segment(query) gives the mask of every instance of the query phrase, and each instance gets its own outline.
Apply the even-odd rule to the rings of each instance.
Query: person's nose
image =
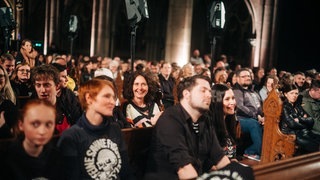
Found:
[[[40,86],[39,90],[40,88],[40,92],[45,92],[45,90],[44,86]]]
[[[41,125],[38,129],[38,133],[42,135],[47,133],[48,129],[43,125],[42,127]]]

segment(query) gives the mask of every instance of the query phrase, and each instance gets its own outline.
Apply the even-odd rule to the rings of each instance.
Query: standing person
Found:
[[[178,86],[178,96],[180,103],[165,110],[163,114],[160,117],[155,127],[151,143],[150,155],[146,173],[145,179],[192,179],[197,177],[203,173],[222,168],[223,167],[230,163],[229,159],[225,156],[223,151],[220,146],[213,128],[210,124],[210,119],[206,118],[202,116],[209,108],[211,100],[211,90],[210,81],[208,77],[197,75],[184,79]]]
[[[303,97],[302,102],[303,108],[309,116],[310,115],[314,120],[314,125],[312,131],[313,133],[318,134],[320,135],[320,80],[313,79],[311,82],[311,84],[310,89],[307,90],[301,93]]]
[[[62,173],[62,159],[58,150],[54,147],[52,143],[49,143],[53,135],[55,124],[56,113],[55,108],[50,102],[42,100],[37,99],[28,101],[22,110],[18,123],[19,130],[23,133],[23,137],[16,140],[9,146],[6,153],[2,154],[3,158],[2,157],[0,179],[64,179]]]
[[[9,138],[13,137],[12,130],[17,121],[17,118],[18,110],[15,104],[16,103],[16,99],[14,93],[14,92],[11,87],[8,74],[7,74],[5,69],[1,66],[0,67],[0,117],[1,115],[0,122],[0,139],[3,138]]]
[[[237,123],[235,113],[236,103],[234,95],[233,90],[227,86],[222,84],[217,84],[212,87],[212,101],[210,106],[209,117],[213,118],[212,120],[220,145],[223,149],[227,157],[232,160],[236,160],[236,135],[236,131]]]
[[[125,143],[122,137],[120,129],[118,125],[107,119],[112,116],[116,100],[115,89],[111,82],[109,81],[98,79],[92,79],[80,86],[79,93],[80,102],[84,110],[84,113],[77,123],[63,133],[59,140],[58,145],[66,162],[65,172],[69,180],[70,179],[131,179],[132,177],[130,171]]]
[[[12,74],[12,73],[15,68],[15,61],[16,61],[14,57],[10,54],[5,54],[1,55],[0,61],[0,65],[6,70],[9,76],[10,78]]]
[[[175,104],[174,103],[173,89],[175,86],[175,80],[171,75],[172,68],[170,63],[169,62],[165,62],[161,64],[160,70],[160,74],[158,75],[160,84],[161,86],[161,90],[163,94],[162,101],[163,104],[165,109]]]
[[[295,153],[302,154],[320,151],[319,150],[320,140],[320,136],[313,133],[311,130],[314,124],[314,119],[307,114],[303,109],[300,103],[297,102],[298,97],[299,93],[299,88],[294,84],[288,84],[283,87],[283,93],[285,97],[283,104],[282,110],[282,114],[280,120],[280,127],[282,132],[286,134],[296,134],[296,142],[298,146],[298,151]]]
[[[249,88],[252,84],[252,79],[250,71],[246,68],[242,68],[236,72],[237,82],[235,85],[233,90],[234,92],[237,104],[237,111],[236,115],[241,127],[241,131],[245,133],[249,133],[253,144],[245,149],[244,156],[254,159],[258,160],[260,159],[262,144],[262,126],[264,123],[264,119],[262,109],[262,102],[260,98],[259,94]]]
[[[158,119],[162,112],[160,111],[159,107],[156,102],[154,102],[155,93],[157,92],[157,87],[156,82],[153,82],[151,78],[146,73],[139,71],[135,71],[128,83],[128,87],[125,92],[125,98],[129,101],[124,103],[123,107],[124,113],[128,122],[131,123],[132,126],[141,128],[144,127],[151,127],[155,125]]]

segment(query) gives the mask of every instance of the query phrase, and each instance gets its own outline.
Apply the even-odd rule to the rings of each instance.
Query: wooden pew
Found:
[[[279,126],[280,119],[282,108],[282,102],[278,94],[277,89],[273,89],[269,94],[266,100],[264,101],[263,108],[265,120],[262,145],[261,164],[262,164],[279,160],[286,159],[293,157],[295,150],[295,139],[296,139],[295,135],[287,135],[282,133]]]
[[[264,180],[279,179],[283,180],[300,179],[308,180],[309,179],[320,179],[320,152],[315,152],[317,153],[306,154],[308,155],[303,155],[292,158],[274,162],[261,165],[257,165],[252,167],[254,172],[255,179],[258,180]]]
[[[127,146],[129,159],[129,163],[130,163],[137,177],[137,179],[142,179],[143,176],[146,168],[146,166],[149,150],[152,137],[153,127],[148,127],[150,128],[130,128],[122,129],[122,133]]]

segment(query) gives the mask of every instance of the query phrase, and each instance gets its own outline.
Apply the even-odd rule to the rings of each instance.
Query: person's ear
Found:
[[[18,127],[20,131],[24,131],[23,124],[22,120],[18,120]]]
[[[190,95],[190,91],[185,89],[186,90],[183,90],[182,94],[183,92],[183,98],[188,98]]]
[[[86,93],[85,96],[86,103],[89,105],[92,104],[93,99],[92,98],[89,93]]]

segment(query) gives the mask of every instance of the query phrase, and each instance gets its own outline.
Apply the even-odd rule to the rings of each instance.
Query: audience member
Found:
[[[160,73],[158,76],[159,77],[159,81],[161,86],[161,90],[163,94],[162,101],[163,104],[165,109],[175,104],[174,103],[173,89],[175,86],[175,79],[171,76],[172,68],[170,63],[168,62],[166,62],[161,64]]]
[[[81,117],[82,111],[78,98],[73,91],[68,88],[67,87],[68,80],[67,76],[67,72],[66,65],[62,65],[57,63],[52,63],[52,66],[56,67],[59,72],[60,82],[58,86],[57,93],[57,99],[56,104],[57,110],[59,114],[62,114],[62,116],[58,117],[58,121],[62,118],[66,118],[70,124],[71,125],[75,124],[77,120]],[[66,120],[61,120],[64,121]]]
[[[77,119],[71,119],[70,114],[70,112],[65,111],[65,107],[61,107],[61,103],[57,103],[57,95],[60,83],[60,77],[59,72],[56,67],[47,64],[45,65],[38,66],[33,68],[31,72],[31,78],[32,82],[34,85],[37,97],[37,98],[46,100],[56,107],[57,111],[56,134],[61,134],[61,132],[68,128],[73,124],[74,124]],[[63,105],[66,106],[72,106],[70,105]]]
[[[262,87],[264,82],[263,81],[264,76],[265,78],[265,73],[264,68],[260,67],[254,67],[252,70],[252,71],[254,75],[253,81],[252,83],[253,89],[257,92],[259,92],[260,91]]]
[[[222,168],[231,162],[229,160],[224,154],[220,146],[213,128],[210,124],[209,119],[202,116],[209,108],[211,101],[211,88],[208,77],[197,75],[195,76],[189,77],[181,81],[178,88],[178,95],[180,102],[180,104],[170,107],[161,115],[155,127],[151,143],[150,155],[146,172],[145,179],[193,179],[206,172]]]
[[[111,82],[99,79],[93,79],[84,83],[79,89],[79,96],[80,102],[84,110],[84,113],[77,123],[67,130],[63,132],[58,142],[58,145],[65,160],[66,165],[64,169],[68,179],[132,179],[132,173],[130,170],[128,158],[125,143],[122,137],[120,129],[117,124],[116,124],[109,120],[112,116],[116,100],[115,89]]]
[[[23,133],[21,138],[17,138],[8,148],[6,153],[0,155],[2,156],[0,179],[65,179],[62,173],[63,167],[63,160],[60,152],[56,149],[52,143],[49,143],[53,135],[55,124],[56,113],[55,108],[50,102],[37,99],[28,101],[21,111],[21,115],[18,122],[18,129]]]
[[[237,104],[237,111],[236,115],[240,123],[241,131],[245,133],[249,133],[253,144],[249,146],[249,147],[245,149],[245,156],[255,159],[260,159],[262,142],[262,126],[264,123],[264,119],[262,109],[262,103],[259,95],[254,91],[249,88],[252,84],[252,78],[250,73],[246,67],[237,71],[236,74],[237,78],[237,82],[234,87],[234,92]]]
[[[267,75],[265,79],[264,77],[264,84],[262,88],[260,89],[259,94],[261,98],[262,101],[264,101],[267,97],[269,93],[273,88],[277,88],[279,80],[278,77],[272,75],[268,75],[268,77]]]
[[[0,60],[0,64],[7,72],[9,77],[11,77],[12,73],[15,68],[15,58],[10,54],[4,54],[2,55],[1,56]]]
[[[17,103],[16,104],[19,109],[23,107],[26,102],[29,98],[27,97],[31,97],[33,91],[31,82],[30,77],[30,67],[28,63],[24,62],[17,65],[16,68],[12,74],[10,83],[17,99]],[[22,98],[17,98],[20,97]]]
[[[283,104],[282,113],[280,120],[280,127],[282,132],[286,134],[296,134],[296,141],[298,148],[297,154],[302,154],[319,151],[320,140],[320,136],[313,133],[311,130],[314,124],[314,119],[307,114],[303,109],[300,103],[297,103],[299,92],[298,87],[294,84],[288,84],[290,85],[285,85],[283,89],[283,93],[285,97]]]
[[[308,88],[306,82],[305,83],[306,79],[305,74],[302,72],[299,71],[295,73],[294,76],[294,84],[298,87],[299,91],[299,92],[303,92],[304,90]]]
[[[35,67],[37,59],[36,59],[38,55],[38,52],[34,49],[32,45],[32,41],[28,39],[24,39],[21,43],[21,47],[19,52],[18,53],[16,57],[16,64],[18,64],[24,62],[28,63],[31,68]]]
[[[217,84],[212,87],[212,101],[210,106],[209,117],[211,117],[220,146],[222,147],[224,151],[226,156],[231,160],[236,160],[236,146],[237,148],[236,141],[236,128],[237,123],[235,113],[236,103],[234,95],[233,90],[227,86],[222,84]]]
[[[218,67],[220,68],[216,68],[213,75],[214,78],[213,79],[214,84],[226,84],[228,76],[226,69],[222,67]]]
[[[131,124],[127,121],[121,109],[121,107],[119,103],[117,103],[117,101],[119,101],[118,95],[116,94],[116,104],[114,109],[113,112],[112,120],[118,124],[120,128],[131,128]],[[115,89],[115,92],[118,92],[118,87],[116,85],[115,81],[113,80],[111,71],[109,70],[111,74],[110,76],[104,75],[100,74],[102,75],[95,76],[95,79],[101,79],[112,82],[113,85]],[[105,69],[104,67],[103,69]]]
[[[150,127],[156,124],[157,121],[162,112],[160,112],[158,105],[154,101],[154,96],[157,90],[156,85],[145,72],[136,71],[129,80],[128,87],[125,92],[125,97],[128,101],[123,105],[123,110],[127,120],[132,126],[137,127]]]
[[[14,92],[11,87],[8,75],[4,68],[0,65],[0,139],[13,137],[12,130],[17,121],[17,118],[18,110],[15,104],[16,103],[16,99],[14,93]]]
[[[158,75],[160,72],[160,65],[158,61],[152,61],[151,60],[149,69],[151,73]]]
[[[195,49],[192,54],[191,59],[190,57],[190,62],[192,65],[199,64],[204,64],[202,57],[201,58],[199,49]]]
[[[305,91],[301,93],[303,97],[302,102],[302,106],[303,108],[309,116],[310,115],[314,120],[314,124],[312,130],[313,133],[320,135],[320,80],[315,80],[314,78],[311,83],[310,89],[306,90]]]

